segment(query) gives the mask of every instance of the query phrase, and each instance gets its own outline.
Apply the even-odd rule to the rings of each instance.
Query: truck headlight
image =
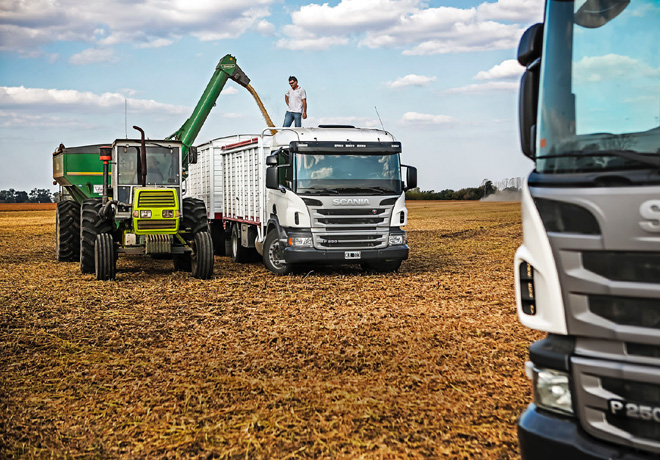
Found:
[[[162,213],[162,217],[165,218],[173,218],[174,216],[174,211],[172,210],[163,210]]]
[[[539,407],[551,411],[563,414],[573,415],[572,398],[570,386],[570,379],[567,373],[560,371],[535,367],[531,362],[526,362],[526,368],[527,374],[533,381],[534,402]]]
[[[303,247],[313,247],[312,238],[310,237],[294,236],[296,237],[289,237],[288,240],[288,245],[290,246]]]
[[[402,245],[406,243],[406,238],[405,234],[390,234],[389,237],[389,245]]]
[[[152,217],[152,213],[151,210],[141,210],[140,213],[140,218],[150,218]]]

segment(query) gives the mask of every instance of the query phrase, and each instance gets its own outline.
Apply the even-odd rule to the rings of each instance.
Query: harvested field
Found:
[[[215,278],[205,282],[171,271],[171,261],[120,257],[117,282],[96,282],[93,275],[81,275],[77,263],[57,263],[54,256],[54,210],[0,211],[0,458],[186,458],[269,459],[408,458],[509,459],[518,458],[515,421],[529,400],[529,385],[523,369],[529,343],[541,337],[519,325],[515,312],[512,259],[521,238],[519,203],[439,202],[411,202],[408,228],[411,257],[396,275],[365,274],[358,267],[312,268],[298,275],[274,277],[260,263],[232,264],[228,258],[215,257]]]

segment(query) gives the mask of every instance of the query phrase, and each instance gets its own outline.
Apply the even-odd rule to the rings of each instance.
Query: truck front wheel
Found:
[[[279,240],[279,235],[277,231],[270,231],[265,240],[263,254],[263,260],[267,269],[276,274],[283,275],[290,273],[291,269],[291,264],[287,264],[282,257],[282,246]]]

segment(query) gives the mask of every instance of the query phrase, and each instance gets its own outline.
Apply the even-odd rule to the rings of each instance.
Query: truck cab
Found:
[[[385,131],[348,127],[283,129],[273,137],[267,172],[267,208],[270,212],[267,233],[274,233],[264,249],[266,265],[275,265],[271,269],[285,270],[292,264],[311,262],[340,263],[360,263],[363,267],[379,271],[395,271],[408,256],[406,233],[401,227],[407,224],[404,189],[416,186],[416,170],[409,166],[406,184],[402,179],[400,158],[401,144]]]
[[[515,257],[517,310],[521,322],[528,327],[548,333],[547,338],[532,344],[526,370],[533,383],[534,401],[520,417],[518,431],[522,459],[647,459],[660,457],[660,4],[650,0],[547,0],[544,23],[532,26],[522,37],[517,60],[527,68],[520,86],[520,136],[523,153],[534,161],[534,169],[525,183],[522,200],[523,242]]]

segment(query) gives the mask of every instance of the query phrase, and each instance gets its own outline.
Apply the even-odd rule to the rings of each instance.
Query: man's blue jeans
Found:
[[[301,125],[302,113],[292,112],[287,111],[285,115],[283,126],[284,127],[290,127],[293,121],[294,123],[295,120],[295,127],[301,127]]]

